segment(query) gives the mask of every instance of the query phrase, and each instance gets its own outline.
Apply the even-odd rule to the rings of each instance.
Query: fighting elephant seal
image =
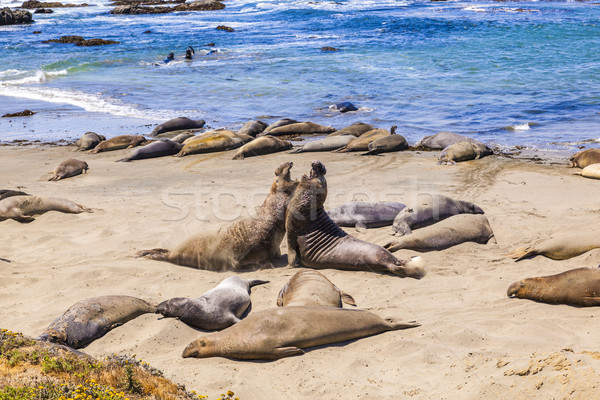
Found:
[[[342,291],[336,286],[326,277],[318,271],[310,269],[303,269],[295,274],[284,286],[280,291],[277,300],[277,306],[319,306],[342,307],[344,303],[354,306],[356,306],[355,302],[352,296]]]
[[[56,181],[70,177],[76,176],[86,172],[89,168],[86,162],[71,158],[61,162],[55,169],[53,172],[53,176],[48,179],[48,181]]]
[[[163,302],[158,305],[156,312],[166,317],[178,318],[183,322],[195,328],[206,330],[220,330],[228,327],[238,322],[250,305],[250,291],[253,286],[269,283],[266,281],[241,279],[235,275],[224,280],[214,288],[209,290],[198,298],[188,298],[178,297]]]
[[[83,151],[92,149],[98,145],[101,142],[106,140],[105,136],[97,134],[93,132],[86,132],[76,143],[77,147],[78,145],[78,150]]]
[[[259,136],[269,135],[276,136],[291,135],[314,134],[326,134],[331,133],[336,131],[336,129],[331,127],[327,126],[320,125],[312,122],[300,122],[296,123],[293,123],[263,131]]]
[[[491,241],[496,244],[493,231],[485,215],[459,214],[450,217],[438,223],[418,230],[409,235],[401,237],[396,240],[387,243],[384,247],[392,252],[402,249],[408,249],[423,252],[443,250],[466,242],[474,242],[482,244],[486,244]]]
[[[92,151],[90,152],[94,154],[105,151],[111,151],[135,147],[145,143],[149,140],[140,135],[121,135],[109,139],[98,144]]]
[[[238,150],[236,154],[233,158],[233,160],[242,160],[249,157],[273,153],[288,150],[292,148],[291,142],[290,142],[273,136],[267,135],[253,140],[247,143],[240,148]]]
[[[449,146],[459,142],[465,141],[478,142],[474,139],[459,134],[448,132],[441,132],[434,135],[428,136],[423,137],[415,146],[417,148],[421,148],[429,150],[441,150]]]
[[[163,139],[156,141],[139,148],[133,151],[125,158],[117,160],[117,162],[129,162],[135,160],[154,158],[162,157],[177,154],[182,149],[183,145],[174,141],[167,139]]]
[[[280,245],[285,234],[285,215],[290,198],[297,185],[297,181],[292,181],[290,177],[290,170],[293,164],[289,162],[283,164],[275,170],[276,178],[273,182],[268,196],[256,212],[256,217],[243,218],[221,229],[215,234],[202,233],[191,237],[170,251],[165,249],[156,249],[140,251],[137,256],[170,262],[176,264],[202,269],[217,270],[224,270],[247,269],[272,265],[280,255]]]
[[[264,122],[259,120],[253,120],[246,122],[238,132],[240,134],[245,134],[250,136],[255,137],[261,133],[266,129],[268,125]]]
[[[323,139],[306,143],[301,147],[289,153],[315,152],[326,151],[330,151],[338,149],[348,145],[350,142],[356,138],[355,136],[348,134],[336,136],[329,137],[329,136]]]
[[[21,191],[10,190],[4,189],[2,190],[0,190],[0,200],[4,200],[3,199],[15,196],[29,196],[29,194]]]
[[[578,256],[596,248],[600,248],[600,233],[597,231],[589,231],[591,232],[573,233],[542,241],[526,247],[520,248],[506,255],[518,261],[539,255],[556,260],[563,260]]]
[[[475,159],[479,159],[485,156],[493,154],[492,150],[489,147],[482,143],[467,141],[463,141],[451,145],[443,149],[438,158],[438,164],[454,164],[461,162]]]
[[[584,168],[588,166],[593,164],[600,163],[600,149],[597,148],[587,149],[588,150],[581,151],[573,155],[570,160],[571,167],[575,167]]]
[[[443,195],[428,195],[419,197],[416,203],[407,207],[400,212],[393,221],[392,234],[400,236],[412,233],[412,229],[416,229],[422,227],[427,226],[454,215],[463,213],[480,214],[484,214],[483,210],[475,204],[465,201],[455,200]]]
[[[514,283],[510,285],[507,291],[507,296],[553,304],[564,304],[583,307],[590,306],[600,306],[600,268],[578,268],[557,274],[548,276],[529,278]]]
[[[407,276],[419,279],[423,277],[425,272],[419,261],[407,261],[399,260],[381,246],[360,240],[349,235],[334,223],[324,210],[323,205],[327,195],[327,184],[325,178],[326,170],[324,165],[318,161],[313,161],[310,176],[303,176],[289,204],[286,220],[286,229],[288,244],[288,262],[292,267],[301,265],[319,269],[328,268],[392,273],[402,277]]]
[[[396,152],[405,150],[409,147],[407,142],[405,138],[401,135],[395,133],[388,136],[386,136],[369,143],[368,147],[368,151],[362,155],[374,155],[391,152]]]
[[[375,129],[364,134],[351,141],[348,145],[339,149],[335,152],[345,152],[364,151],[368,151],[368,146],[373,142],[381,138],[389,136],[395,134],[396,126],[391,126],[391,132],[384,129]]]
[[[34,196],[13,196],[0,201],[0,222],[9,219],[13,219],[19,222],[30,222],[34,220],[33,216],[43,214],[49,211],[57,211],[65,213],[72,213],[76,214],[84,212],[93,212],[88,208],[65,199]]]
[[[203,128],[205,124],[205,120],[192,120],[186,117],[179,117],[167,121],[159,125],[151,132],[150,136],[154,137],[167,132],[182,130]]]
[[[600,163],[594,163],[596,164],[591,164],[582,169],[578,174],[584,177],[589,178],[596,179],[600,179]]]
[[[220,357],[249,360],[258,359],[273,360],[289,356],[305,354],[301,348],[305,348],[352,340],[389,331],[417,327],[421,324],[408,322],[398,322],[392,319],[384,319],[367,311],[334,307],[310,306],[289,306],[269,309],[254,313],[238,323],[224,330],[191,342],[184,350],[182,356],[199,358]]]
[[[338,226],[346,227],[367,228],[372,228],[391,225],[398,213],[406,207],[404,204],[396,202],[350,202],[326,211],[329,216]]]
[[[74,304],[61,316],[52,322],[43,334],[39,336],[37,340],[44,340],[65,345],[75,349],[84,347],[95,340],[103,336],[109,331],[143,314],[156,312],[156,306],[136,297],[128,296],[103,296],[81,300]]]

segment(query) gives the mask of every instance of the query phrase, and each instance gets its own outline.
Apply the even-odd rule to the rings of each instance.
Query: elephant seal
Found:
[[[29,196],[29,194],[21,191],[8,190],[4,189],[5,190],[0,190],[0,200],[4,200],[3,199],[15,196]]]
[[[600,149],[597,148],[587,149],[588,150],[581,151],[573,155],[570,159],[570,166],[573,167],[585,168],[586,167],[593,164],[600,163]]]
[[[192,120],[186,117],[179,117],[167,121],[159,125],[151,132],[150,136],[154,137],[159,135],[165,133],[173,131],[190,129],[203,128],[205,124],[205,120]]]
[[[185,132],[177,135],[170,139],[172,141],[176,143],[180,143],[181,144],[188,139],[193,137],[196,135],[193,133],[187,132]]]
[[[275,171],[276,178],[273,182],[269,194],[263,203],[256,211],[256,217],[243,218],[221,229],[215,234],[204,233],[190,237],[172,250],[160,249],[146,250],[138,252],[138,256],[165,261],[180,265],[211,270],[224,270],[247,269],[272,265],[276,259],[280,257],[280,245],[285,234],[285,215],[289,201],[298,183],[290,179],[291,162],[287,162],[278,167]]]
[[[485,144],[467,141],[462,141],[449,146],[442,150],[439,156],[437,164],[449,164],[453,165],[459,162],[477,159],[493,154],[492,150],[487,146]]]
[[[542,241],[532,245],[518,249],[506,255],[518,261],[539,255],[556,260],[564,260],[578,256],[596,248],[600,248],[600,233],[591,231],[582,233],[573,233]]]
[[[373,142],[381,138],[389,136],[395,134],[396,126],[391,126],[391,133],[384,129],[376,129],[368,132],[353,140],[346,146],[335,151],[337,152],[345,152],[364,151],[368,151],[368,146]]]
[[[347,134],[329,137],[320,140],[307,142],[301,147],[292,151],[291,153],[313,152],[326,151],[330,151],[335,150],[348,145],[348,144],[357,137]]]
[[[105,136],[97,134],[93,132],[86,132],[76,143],[79,149],[77,150],[83,151],[92,149],[98,145],[101,142],[106,140]]]
[[[240,160],[249,157],[273,153],[288,150],[292,148],[291,142],[268,135],[266,136],[260,137],[249,142],[239,148],[236,154],[233,158],[233,160]]]
[[[578,174],[584,177],[589,178],[596,179],[600,179],[600,163],[594,163],[596,164],[591,164],[582,169]]]
[[[398,213],[406,207],[404,204],[396,202],[350,202],[329,210],[326,212],[336,224],[343,227],[371,228],[391,225]]]
[[[463,213],[480,214],[484,214],[483,210],[475,204],[465,201],[455,200],[443,195],[427,195],[425,199],[419,198],[416,203],[402,210],[393,221],[392,232],[395,236],[400,236],[412,233],[412,229],[415,229],[433,224],[439,221],[454,215]]]
[[[289,124],[271,129],[260,134],[259,136],[269,135],[276,136],[291,135],[314,134],[326,134],[331,133],[336,131],[336,129],[331,127],[321,125],[311,122],[300,122]]]
[[[600,268],[577,268],[553,275],[548,276],[528,278],[514,283],[510,285],[507,291],[507,296],[553,304],[564,304],[583,307],[590,306],[600,306]]]
[[[302,348],[318,346],[366,337],[388,331],[418,327],[421,324],[409,322],[398,322],[392,319],[384,319],[368,311],[333,307],[311,306],[289,306],[269,309],[254,313],[238,323],[222,331],[198,339],[190,343],[184,350],[182,356],[199,358],[220,357],[244,360],[254,360],[258,359],[273,360],[289,356],[305,354]]]
[[[181,157],[194,154],[199,154],[224,151],[235,149],[252,140],[253,138],[247,135],[239,135],[231,131],[225,130],[215,130],[217,131],[208,132],[194,137],[187,140],[182,148],[176,156]]]
[[[423,252],[443,250],[466,242],[474,242],[482,244],[486,244],[491,241],[496,243],[493,232],[488,220],[484,215],[465,214],[460,214],[449,217],[438,223],[418,230],[409,235],[404,236],[388,243],[383,247],[392,252],[402,249],[408,249]]]
[[[117,162],[129,162],[135,160],[154,158],[162,157],[176,154],[183,148],[183,144],[178,143],[168,139],[163,139],[156,141],[139,148],[133,151],[125,158],[117,160]]]
[[[298,123],[296,120],[288,118],[283,118],[267,126],[260,135],[266,135],[270,131],[273,129],[291,124]]]
[[[253,120],[246,122],[238,132],[240,134],[245,134],[250,136],[255,137],[261,133],[266,129],[268,125],[264,122],[259,120]]]
[[[105,151],[111,151],[135,147],[145,143],[149,140],[140,135],[121,135],[109,139],[98,144],[92,151],[90,152],[94,154]]]
[[[357,306],[352,296],[343,292],[339,289],[326,277],[318,271],[310,269],[303,269],[295,274],[285,285],[279,293],[277,300],[277,306],[317,306],[342,307],[344,303],[354,306]]]
[[[343,113],[349,112],[352,111],[357,111],[358,109],[355,105],[348,101],[344,101],[346,102],[342,102],[329,106],[329,109]]]
[[[34,220],[33,216],[43,214],[49,211],[57,211],[65,213],[72,213],[77,214],[83,212],[93,212],[88,208],[65,199],[34,196],[13,196],[0,201],[0,222],[9,219],[13,219],[19,222],[30,222]]]
[[[250,305],[250,289],[254,286],[267,283],[269,281],[257,280],[246,280],[233,276],[226,279],[196,299],[179,297],[162,302],[158,306],[156,312],[166,317],[178,318],[183,322],[195,328],[206,330],[220,330],[228,327],[238,322]]]
[[[401,135],[397,134],[392,134],[392,135],[383,137],[372,142],[368,146],[368,151],[362,155],[375,155],[385,153],[401,151],[408,149],[408,143],[405,138]]]
[[[408,276],[419,279],[424,276],[424,270],[419,261],[403,261],[396,258],[388,251],[381,246],[360,240],[349,235],[334,223],[324,210],[323,205],[327,195],[327,184],[325,178],[326,170],[324,165],[318,161],[313,161],[310,176],[303,176],[289,204],[286,220],[286,229],[288,244],[288,262],[292,267],[301,265],[319,269],[328,268],[392,273],[402,277]]]
[[[448,132],[441,132],[434,135],[424,137],[416,144],[415,148],[421,148],[429,150],[441,150],[451,145],[459,142],[466,141],[479,142],[474,139],[459,134]]]
[[[348,134],[353,136],[358,137],[366,133],[375,129],[375,127],[369,124],[364,123],[360,122],[356,122],[346,127],[336,131],[328,135],[329,137],[334,136],[344,135]]]
[[[156,312],[156,306],[136,297],[128,296],[102,296],[82,300],[74,304],[61,316],[52,322],[44,332],[37,339],[61,344],[76,349],[84,347],[95,340],[103,336],[109,331],[143,314]]]
[[[61,162],[55,169],[53,172],[53,176],[48,179],[48,181],[56,181],[70,177],[76,176],[86,172],[89,168],[86,162],[71,158]]]

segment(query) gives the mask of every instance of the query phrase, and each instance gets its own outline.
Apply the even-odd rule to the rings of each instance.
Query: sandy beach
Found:
[[[484,209],[499,243],[486,245],[467,243],[442,251],[421,254],[427,263],[427,276],[419,280],[369,272],[354,272],[329,269],[321,271],[341,289],[353,296],[359,308],[384,316],[418,321],[423,326],[313,349],[303,355],[270,362],[241,362],[222,358],[182,359],[181,352],[190,341],[207,334],[176,320],[146,314],[112,331],[82,350],[99,359],[113,353],[133,354],[164,372],[165,376],[213,399],[230,389],[241,399],[359,398],[364,399],[588,399],[600,397],[600,351],[596,335],[600,328],[597,309],[544,304],[506,297],[507,286],[521,278],[553,274],[579,267],[596,267],[600,262],[600,248],[564,262],[540,257],[515,262],[504,255],[533,241],[571,232],[594,231],[600,222],[600,182],[576,176],[564,157],[538,161],[492,156],[451,166],[437,166],[435,152],[403,152],[372,157],[338,153],[274,154],[233,162],[235,151],[179,158],[170,157],[117,164],[128,150],[94,154],[76,152],[74,146],[0,147],[0,189],[19,189],[35,195],[66,198],[91,208],[94,212],[75,215],[50,212],[25,225],[12,220],[0,222],[0,256],[13,262],[0,262],[0,327],[36,337],[72,304],[84,298],[112,294],[133,295],[156,303],[177,296],[197,297],[234,273],[204,271],[135,257],[136,251],[158,247],[171,248],[192,234],[217,228],[252,212],[268,193],[277,165],[293,160],[292,178],[298,178],[309,171],[312,159],[325,163],[329,188],[328,207],[354,200],[413,202],[419,194],[442,194],[475,203]],[[277,293],[296,271],[288,267],[238,273],[239,277],[269,280],[268,284],[252,288],[252,312],[276,306]],[[46,182],[50,172],[61,161],[72,156],[89,163],[89,173],[57,182]],[[390,239],[390,227],[365,230],[344,229],[355,237],[382,245]],[[420,253],[402,250],[395,255],[404,259]],[[285,239],[280,250],[286,253]]]

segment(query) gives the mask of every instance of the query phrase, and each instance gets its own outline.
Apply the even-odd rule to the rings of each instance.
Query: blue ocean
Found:
[[[205,120],[210,127],[237,129],[250,118],[271,122],[283,116],[341,128],[359,120],[389,129],[393,124],[412,143],[426,135],[448,130],[502,146],[522,145],[542,149],[564,148],[584,142],[596,142],[600,137],[600,5],[586,2],[477,2],[473,1],[315,0],[225,0],[225,10],[151,15],[110,15],[111,6],[107,0],[88,0],[93,6],[80,8],[55,8],[53,14],[34,14],[34,24],[0,27],[0,114],[30,109],[39,113],[31,117],[0,119],[0,141],[19,139],[52,140],[77,137],[88,130],[111,136],[129,133],[149,133],[154,125],[179,116]],[[67,35],[116,40],[121,44],[80,48],[72,44],[41,43]],[[328,106],[350,100],[359,110],[342,115]],[[188,45],[197,51],[191,62],[183,58]],[[22,1],[0,0],[0,6],[18,7]],[[215,29],[219,25],[233,27],[234,33]],[[175,52],[175,61],[163,63],[169,52]],[[338,51],[320,50],[328,45]]]

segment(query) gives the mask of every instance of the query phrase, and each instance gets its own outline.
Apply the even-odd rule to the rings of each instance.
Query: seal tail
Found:
[[[417,327],[421,326],[421,324],[416,322],[417,321],[409,321],[405,322],[399,321],[393,318],[386,318],[385,321],[390,324],[390,330],[395,330],[408,329]]]
[[[255,286],[265,284],[271,282],[269,281],[255,279],[253,280],[248,280],[249,287],[251,288]]]
[[[137,258],[141,258],[142,257],[160,261],[166,261],[168,260],[168,256],[170,252],[169,250],[160,248],[154,248],[156,249],[145,250],[139,251],[137,254]]]
[[[520,248],[510,253],[506,254],[506,258],[507,257],[515,259],[515,262],[537,255],[536,251],[530,247],[523,247],[525,248]]]
[[[343,292],[341,292],[341,298],[343,303],[353,306],[356,306],[356,303],[354,299],[350,294]]]
[[[361,156],[374,155],[378,155],[379,153],[375,150],[370,150],[365,153],[362,153]]]
[[[340,153],[344,152],[348,152],[351,151],[346,147],[348,146],[345,146],[338,149],[334,150],[331,151],[333,152]]]
[[[54,175],[47,180],[49,181],[57,181],[61,178],[57,175]]]

